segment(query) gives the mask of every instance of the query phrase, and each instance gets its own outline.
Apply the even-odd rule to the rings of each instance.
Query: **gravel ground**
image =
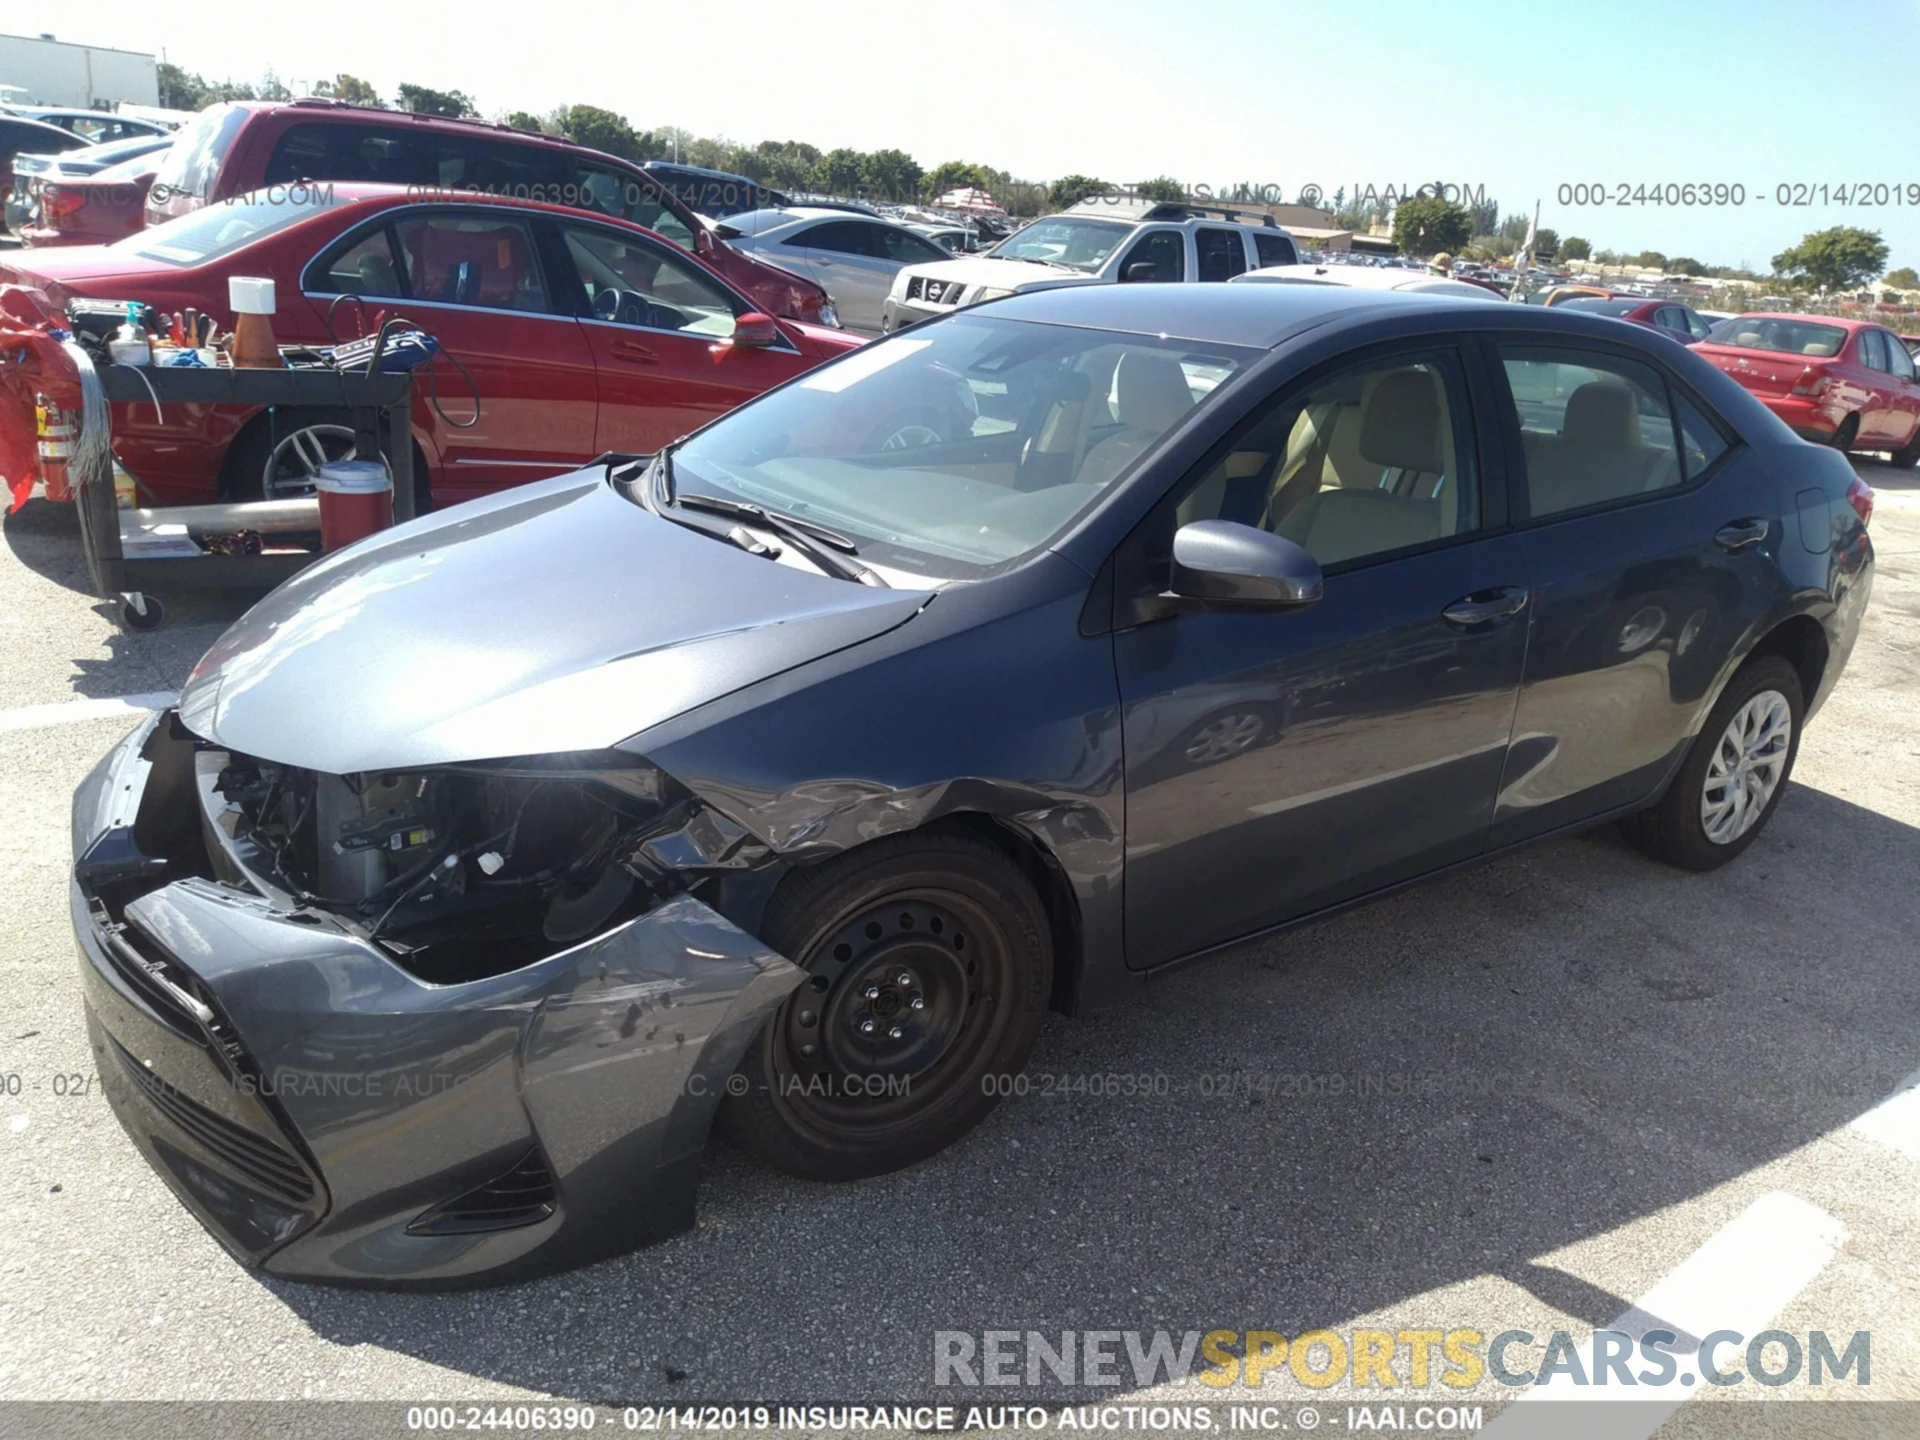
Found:
[[[124,717],[0,732],[0,1076],[19,1076],[19,1094],[0,1093],[0,1399],[478,1399],[547,1396],[642,1402],[931,1399],[935,1331],[1415,1328],[1584,1332],[1612,1320],[1762,1194],[1782,1190],[1823,1209],[1846,1229],[1836,1254],[1777,1319],[1783,1330],[1872,1331],[1872,1397],[1920,1401],[1920,1158],[1848,1126],[1920,1066],[1920,647],[1920,487],[1910,475],[1861,461],[1879,494],[1877,592],[1844,684],[1807,734],[1792,789],[1770,829],[1738,864],[1703,878],[1654,866],[1606,831],[1537,848],[1180,971],[1092,1017],[1050,1020],[1032,1075],[1165,1075],[1166,1095],[1104,1098],[1059,1086],[1006,1104],[966,1142],[913,1171],[849,1187],[821,1187],[769,1174],[715,1143],[695,1230],[657,1247],[535,1284],[459,1295],[391,1295],[286,1285],[240,1269],[198,1226],[138,1157],[98,1094],[65,1094],[89,1068],[64,898],[67,796],[128,721]],[[235,611],[228,603],[174,604],[161,631],[131,635],[85,592],[69,512],[41,504],[7,521],[0,553],[0,709],[172,689]],[[1234,1070],[1269,1076],[1435,1076],[1430,1094],[1201,1094],[1202,1077]],[[1117,1391],[947,1392],[958,1404],[1143,1398],[1131,1382]],[[1689,1433],[1714,1406],[1756,1398],[1750,1385],[1689,1404],[1662,1433]],[[1350,1400],[1347,1388],[1309,1392],[1282,1369],[1257,1397]],[[1187,1381],[1153,1387],[1151,1397],[1233,1398]],[[1467,1395],[1494,1405],[1511,1393],[1485,1381]]]

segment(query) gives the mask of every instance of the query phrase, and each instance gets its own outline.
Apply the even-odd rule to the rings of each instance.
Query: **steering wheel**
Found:
[[[636,291],[605,288],[597,291],[594,297],[595,318],[626,324],[664,330],[678,330],[685,324],[685,317],[673,308],[659,304]]]

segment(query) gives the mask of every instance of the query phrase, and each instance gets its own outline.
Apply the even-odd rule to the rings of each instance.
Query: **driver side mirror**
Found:
[[[771,317],[759,312],[747,312],[737,317],[730,343],[747,348],[769,348],[779,344],[782,337],[777,325]]]
[[[1135,261],[1125,267],[1122,278],[1122,283],[1146,283],[1158,281],[1158,266],[1152,261]]]
[[[1173,538],[1171,596],[1196,601],[1210,608],[1259,610],[1296,608],[1316,603],[1323,596],[1323,577],[1320,565],[1305,548],[1286,538],[1241,523],[1221,520],[1199,520],[1180,527]]]

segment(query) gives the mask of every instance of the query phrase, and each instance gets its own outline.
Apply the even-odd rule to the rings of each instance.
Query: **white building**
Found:
[[[61,42],[48,35],[29,37],[0,34],[0,102],[24,105],[111,109],[120,101],[155,107],[159,99],[155,55]]]

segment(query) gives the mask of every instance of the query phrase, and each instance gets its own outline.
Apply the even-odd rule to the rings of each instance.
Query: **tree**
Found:
[[[1110,194],[1114,188],[1104,181],[1093,177],[1075,173],[1058,178],[1048,188],[1047,203],[1054,210],[1064,210],[1089,197]]]
[[[784,189],[807,189],[815,185],[823,156],[819,148],[806,142],[788,141],[762,141],[754,149],[755,161],[763,167],[763,173],[758,178],[769,184]],[[842,187],[828,186],[833,191]]]
[[[1534,249],[1536,256],[1544,258],[1552,258],[1556,256],[1559,244],[1558,231],[1542,226],[1536,233]]]
[[[1393,237],[1396,247],[1406,254],[1427,257],[1443,251],[1451,252],[1461,250],[1471,238],[1471,218],[1463,207],[1440,198],[1415,197],[1401,201],[1396,208],[1393,223]]]
[[[1187,198],[1186,188],[1173,177],[1162,175],[1138,183],[1134,188],[1135,194],[1143,199],[1161,202],[1180,202]]]
[[[574,143],[631,161],[644,159],[639,137],[624,117],[600,107],[576,104],[564,108],[555,115],[561,134]]]
[[[865,194],[872,198],[903,202],[918,198],[923,182],[923,169],[906,153],[897,149],[883,149],[864,154],[860,159],[861,182]]]
[[[269,68],[265,73],[257,90],[257,97],[263,100],[277,102],[286,102],[294,98],[291,89],[281,80],[273,69]]]
[[[862,166],[862,153],[849,147],[841,147],[828,152],[820,158],[815,169],[813,183],[830,194],[851,195],[862,191],[866,184],[866,176]]]
[[[1896,289],[1905,290],[1920,289],[1920,274],[1911,267],[1902,267],[1891,271],[1884,277],[1886,285]]]
[[[508,113],[505,118],[505,123],[513,129],[535,133],[544,133],[545,127],[541,118],[529,112],[517,110]]]
[[[1497,232],[1499,224],[1499,209],[1497,200],[1488,197],[1468,206],[1471,223],[1473,236],[1492,236]]]
[[[370,83],[342,71],[331,80],[322,80],[315,87],[313,93],[317,96],[335,99],[347,104],[376,108],[384,108],[384,104],[374,87]]]
[[[1695,276],[1705,273],[1707,268],[1703,263],[1691,257],[1677,256],[1668,259],[1664,268],[1669,274]]]
[[[405,111],[457,118],[477,116],[478,111],[471,98],[459,90],[442,92],[426,87],[402,82],[398,87],[397,108]]]
[[[1884,268],[1889,250],[1879,233],[1842,226],[1806,235],[1799,244],[1773,257],[1775,273],[1829,291],[1857,288],[1880,274]]]
[[[1523,214],[1510,214],[1502,220],[1496,233],[1499,239],[1509,251],[1517,252],[1523,244],[1531,223],[1529,217]]]
[[[1586,260],[1592,257],[1592,248],[1590,242],[1582,237],[1570,236],[1560,242],[1556,254],[1562,260]]]
[[[156,65],[159,105],[165,108],[184,110],[198,110],[204,103],[205,82],[199,76],[187,72],[179,66],[163,61]]]
[[[954,160],[943,162],[925,175],[921,185],[928,197],[935,198],[954,189],[971,188],[990,191],[994,174],[984,165]]]
[[[1667,267],[1667,257],[1661,252],[1653,250],[1643,250],[1629,262],[1643,269],[1652,269],[1664,271]]]

